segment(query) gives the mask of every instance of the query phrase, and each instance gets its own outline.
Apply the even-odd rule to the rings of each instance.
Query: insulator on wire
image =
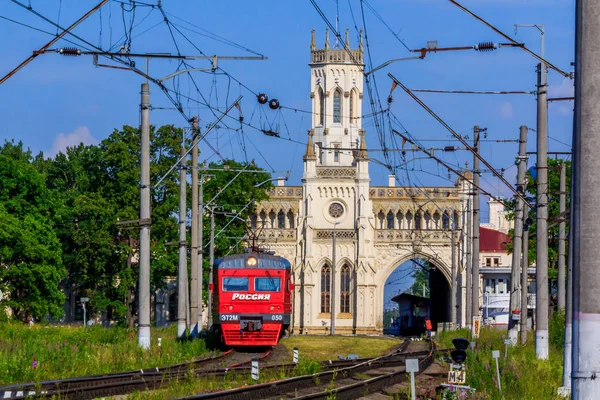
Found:
[[[280,108],[280,104],[278,100],[276,99],[271,99],[269,102],[269,106],[272,110],[276,110]]]
[[[388,104],[391,104],[393,102],[393,98],[391,94],[389,95],[387,100]]]
[[[475,46],[475,50],[480,51],[492,51],[496,49],[497,47],[497,45],[492,42],[481,42],[476,45]]]
[[[76,48],[68,47],[63,48],[59,49],[59,54],[67,56],[77,56],[81,55],[81,50]]]
[[[257,96],[257,98],[259,103],[262,104],[266,104],[268,101],[268,96],[266,94],[262,93]]]
[[[443,150],[444,151],[455,151],[455,147],[453,146],[445,146]]]

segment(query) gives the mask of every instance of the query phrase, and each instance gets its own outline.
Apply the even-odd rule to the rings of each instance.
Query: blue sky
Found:
[[[205,100],[213,107],[222,109],[241,93],[244,120],[257,127],[281,131],[281,139],[269,137],[249,127],[236,131],[240,124],[231,119],[224,121],[231,129],[224,126],[210,133],[208,139],[226,158],[253,159],[261,166],[274,171],[291,171],[290,184],[299,184],[302,172],[302,156],[311,119],[309,113],[287,109],[272,111],[265,106],[259,107],[252,92],[278,99],[283,107],[310,111],[309,64],[310,29],[316,29],[318,47],[323,47],[325,23],[309,1],[161,1],[170,20],[191,42],[174,30],[175,39],[182,54],[235,55],[256,55],[243,48],[268,56],[268,61],[222,61],[220,65],[235,81],[222,74],[192,73]],[[131,72],[94,67],[90,56],[70,57],[48,54],[40,56],[0,87],[0,140],[21,140],[34,151],[50,155],[80,141],[96,143],[124,124],[139,125],[139,91],[143,78]],[[371,6],[410,49],[425,47],[428,40],[437,40],[440,47],[473,45],[482,41],[505,42],[502,38],[446,0],[365,0],[363,21],[360,0],[316,0],[326,16],[334,25],[338,11],[340,30],[350,27],[351,47],[357,47],[357,28],[366,28],[374,67],[389,59],[412,56],[371,10]],[[391,72],[410,88],[472,90],[535,90],[537,61],[520,49],[505,48],[485,53],[470,51],[429,54],[424,60],[395,63],[376,73],[376,84],[384,105],[392,83],[386,73]],[[514,33],[515,23],[545,24],[547,59],[570,72],[574,50],[574,0],[465,0],[461,3],[537,53],[540,47],[540,35],[536,29],[524,28]],[[488,96],[437,94],[417,95],[459,133],[467,136],[474,125],[488,128],[488,139],[517,139],[520,124],[535,128],[536,106],[534,95]],[[120,2],[112,1],[74,30],[77,35],[106,50],[123,44],[122,33],[134,19],[131,52],[178,52],[160,10],[139,5],[134,12],[123,12]],[[407,130],[429,148],[459,144],[415,102],[397,88],[390,109]],[[5,74],[52,37],[0,18],[0,76]],[[67,27],[99,0],[20,0],[45,16]],[[572,102],[559,102],[549,106],[549,150],[568,152],[572,126]],[[456,178],[431,160],[410,161],[400,180],[402,184],[429,185],[452,185]],[[483,142],[481,154],[497,168],[507,168],[506,178],[514,183],[516,171],[512,167],[518,144]],[[57,29],[10,1],[0,0],[0,15],[54,33]],[[550,97],[572,95],[572,82],[549,71]],[[188,125],[177,111],[155,109],[151,117],[152,124]],[[215,116],[206,107],[181,98],[187,116],[200,115],[202,127],[213,121]],[[188,76],[184,75],[166,83],[190,98],[201,100]],[[176,70],[176,61],[152,60],[149,73],[156,78]],[[489,174],[482,177],[482,185],[494,194],[507,195],[511,192]],[[381,148],[372,118],[363,119],[369,148]],[[372,185],[386,185],[388,170],[371,163]],[[151,87],[153,107],[172,108],[172,104],[156,86]],[[447,154],[435,153],[454,165],[473,159],[465,152]],[[201,159],[217,160],[205,144],[201,145]],[[528,151],[535,151],[535,132],[529,131]],[[363,115],[371,112],[365,93]],[[208,67],[207,61],[193,61],[194,67]],[[74,45],[61,40],[54,48]],[[236,43],[244,48],[227,45],[222,38]],[[371,153],[372,158],[381,158],[381,153]],[[143,67],[143,61],[138,59],[137,67]],[[234,81],[242,82],[252,93]],[[240,149],[245,142],[246,154]],[[210,38],[219,35],[219,41]]]

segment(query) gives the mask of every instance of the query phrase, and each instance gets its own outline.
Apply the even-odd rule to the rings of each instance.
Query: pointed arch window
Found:
[[[342,94],[340,90],[336,90],[334,91],[333,102],[333,123],[340,123],[341,121],[341,102]]]
[[[340,300],[340,313],[350,313],[350,298],[351,278],[351,274],[350,267],[345,263],[343,267],[342,267],[340,275],[341,275]]]
[[[414,217],[415,223],[414,229],[418,229],[417,230],[421,229],[421,215],[420,213],[416,213]]]
[[[324,125],[325,105],[325,98],[323,90],[320,86],[318,92],[319,112],[319,125],[323,126]]]
[[[444,230],[450,229],[450,218],[447,212],[444,212],[443,216],[442,214],[442,229],[446,229]]]
[[[389,211],[387,215],[387,229],[394,229],[394,214],[391,212],[393,211]]]
[[[330,298],[331,282],[331,269],[329,265],[324,265],[321,270],[321,313],[330,313],[331,297]]]
[[[280,210],[277,216],[278,226],[279,229],[284,229],[285,227],[285,213],[281,210]]]

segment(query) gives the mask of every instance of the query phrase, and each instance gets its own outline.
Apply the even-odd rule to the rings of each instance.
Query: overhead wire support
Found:
[[[392,79],[394,83],[390,92],[390,94],[394,90],[396,85],[400,86],[406,93],[410,96],[430,114],[470,151],[508,187],[517,197],[521,199],[529,206],[531,206],[523,194],[518,192],[497,170],[470,145],[465,140],[462,136],[457,133],[448,125],[412,92],[396,78],[390,73],[387,75]]]
[[[457,94],[466,94],[489,95],[515,95],[530,94],[532,95],[537,93],[534,91],[480,91],[458,90],[447,90],[425,89],[409,89],[413,92],[430,93]]]
[[[471,11],[454,0],[448,0],[453,4],[460,8],[465,12],[484,24],[497,33],[503,37],[508,40],[513,44],[516,45],[541,62],[546,64],[546,66],[553,69],[557,72],[565,77],[569,78],[573,78],[572,74],[566,72],[557,67],[542,57],[530,50],[524,45],[520,44],[509,36],[504,33]]]
[[[43,52],[66,35],[73,29],[108,2],[108,0],[103,0],[85,14],[75,22],[58,34],[51,40],[45,45],[41,47],[38,51],[34,51],[32,55],[3,77],[0,80],[0,85],[10,78],[34,59],[42,52]],[[10,0],[23,7],[28,9],[28,7],[15,0]]]
[[[502,47],[523,47],[524,44],[513,41],[513,43],[504,43],[482,42],[472,46],[444,47],[440,47],[434,46],[425,48],[415,49],[409,50],[412,52],[419,53],[422,55],[418,58],[425,58],[427,53],[432,53],[448,51],[462,51],[466,50],[487,51],[492,51],[498,49]]]

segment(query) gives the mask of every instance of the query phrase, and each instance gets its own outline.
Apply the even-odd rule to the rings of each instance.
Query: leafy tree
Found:
[[[429,261],[425,260],[419,260],[422,262],[420,263],[415,262],[416,269],[412,276],[415,280],[411,287],[405,292],[417,296],[423,296],[423,288],[424,284],[429,289],[430,265]],[[428,298],[428,295],[424,296]]]
[[[230,160],[218,163],[210,163],[207,169],[219,171],[206,171],[214,176],[204,182],[204,195],[205,211],[203,221],[203,241],[205,254],[208,254],[208,248],[210,236],[210,210],[212,206],[218,206],[215,211],[215,235],[215,259],[230,254],[241,252],[245,245],[242,238],[249,233],[246,221],[250,221],[250,217],[255,211],[254,204],[268,198],[268,192],[272,186],[270,173],[264,172],[258,172],[263,170],[252,163],[242,163]],[[205,282],[208,282],[209,260],[206,255],[203,259],[205,275]],[[227,229],[218,234],[228,223]],[[238,175],[239,170],[248,171]],[[251,174],[249,171],[258,171]],[[217,196],[221,189],[224,190]]]
[[[0,149],[0,289],[6,299],[2,302],[11,308],[18,318],[27,318],[32,317],[40,319],[50,314],[57,318],[61,316],[64,296],[59,287],[60,280],[65,276],[65,270],[62,263],[60,243],[54,230],[53,220],[60,205],[55,194],[47,189],[44,176],[36,170],[31,163],[32,159],[30,151],[23,150],[22,143],[7,142]]]

